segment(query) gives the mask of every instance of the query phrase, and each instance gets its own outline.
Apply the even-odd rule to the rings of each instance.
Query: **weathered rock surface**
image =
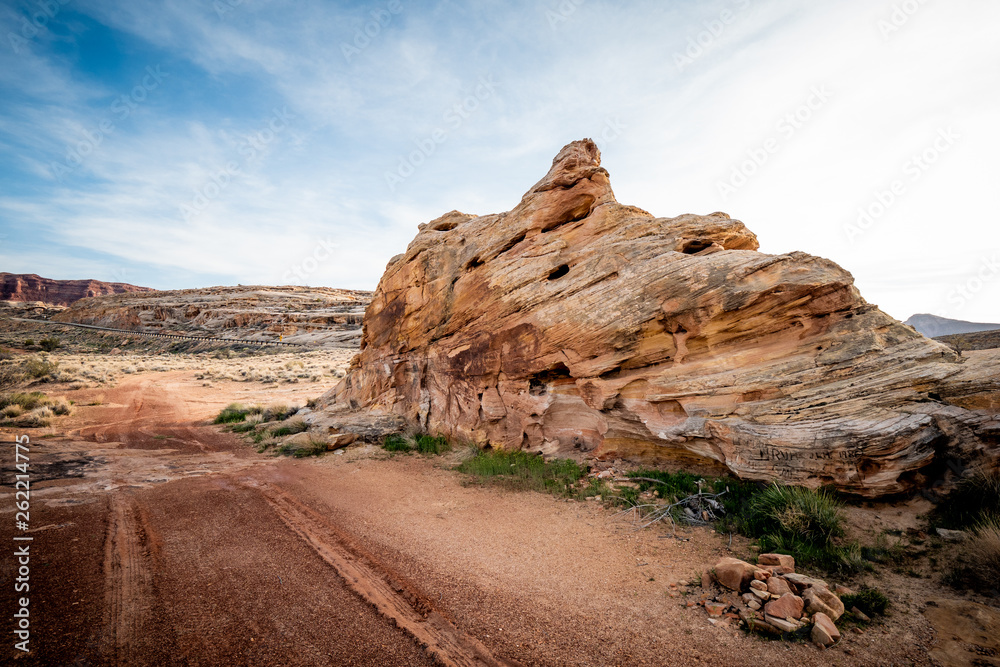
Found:
[[[338,410],[358,408],[402,415],[414,426],[462,440],[559,456],[624,458],[648,463],[714,462],[747,479],[778,480],[813,487],[825,484],[868,497],[910,490],[924,483],[948,457],[996,466],[1000,436],[1000,357],[972,370],[952,349],[928,339],[863,301],[850,274],[831,261],[797,252],[780,255],[759,254],[756,235],[724,213],[661,218],[617,202],[593,141],[569,143],[556,157],[548,174],[509,212],[478,217],[454,211],[424,225],[404,253],[390,260],[365,316],[361,350],[344,382],[325,396],[324,403]],[[964,375],[959,388],[948,382]]]
[[[947,599],[928,600],[924,614],[934,630],[934,646],[929,654],[942,667],[961,667],[1000,664],[1000,620],[1000,610],[971,601]]]
[[[0,272],[0,300],[20,302],[40,302],[56,305],[67,306],[80,299],[104,295],[132,292],[153,292],[152,288],[142,287],[124,283],[111,283],[94,280],[57,280],[44,278],[35,274],[15,274]]]
[[[207,288],[122,294],[82,300],[55,316],[53,320],[156,333],[173,333],[259,340],[274,340],[280,337],[284,342],[355,348],[359,344],[363,314],[371,296],[370,292],[319,287],[281,286],[221,286]]]

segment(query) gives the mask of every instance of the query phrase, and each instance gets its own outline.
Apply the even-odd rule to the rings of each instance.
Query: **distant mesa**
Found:
[[[125,283],[112,283],[95,280],[56,280],[41,277],[35,274],[15,274],[3,272],[0,275],[0,285],[2,289],[0,300],[18,302],[41,302],[52,305],[67,306],[82,298],[132,292],[147,292],[156,291],[151,288],[137,286]]]
[[[163,333],[262,341],[280,341],[314,346],[356,348],[360,340],[363,313],[371,297],[371,292],[320,287],[274,286],[247,286],[241,285],[179,290],[139,292],[108,295],[80,300],[51,318],[56,321],[150,333]]]
[[[1000,330],[1000,324],[977,323],[940,317],[930,314],[915,314],[904,322],[909,325],[925,336],[932,338],[942,336]]]
[[[742,478],[838,489],[870,498],[922,488],[954,465],[996,467],[1000,456],[1000,350],[982,350],[968,358],[904,325],[861,298],[851,275],[834,262],[800,252],[777,255],[760,254],[755,234],[725,213],[664,218],[617,202],[593,140],[568,144],[554,158],[551,169],[510,212],[479,216],[454,211],[423,225],[404,252],[391,259],[364,315],[361,349],[344,380],[319,402],[330,419],[351,419],[363,413],[403,419],[410,425],[460,441],[558,456],[727,469]]]

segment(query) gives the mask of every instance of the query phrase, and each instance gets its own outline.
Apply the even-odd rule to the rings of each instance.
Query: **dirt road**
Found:
[[[467,487],[437,459],[401,456],[390,459],[361,450],[300,461],[259,456],[237,438],[207,423],[225,403],[239,398],[292,402],[295,390],[236,384],[205,389],[190,371],[132,376],[110,391],[82,390],[68,394],[81,408],[43,437],[31,436],[31,653],[20,654],[8,639],[0,658],[27,665],[309,665],[698,664],[750,665],[778,659],[804,664],[927,664],[925,623],[901,618],[889,631],[853,637],[823,654],[810,645],[759,641],[733,628],[711,626],[702,610],[688,608],[677,586],[726,552],[725,541],[705,531],[686,542],[635,529],[595,503],[565,502],[546,496]],[[5,585],[0,600],[4,610],[14,609],[13,559],[0,553]],[[7,493],[0,514],[0,545],[12,545],[13,501]],[[4,470],[11,470],[13,433],[4,433]]]

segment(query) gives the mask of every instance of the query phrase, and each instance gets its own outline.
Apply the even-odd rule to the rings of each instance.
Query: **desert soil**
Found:
[[[823,652],[808,643],[760,640],[734,627],[711,623],[696,602],[701,589],[684,585],[729,551],[729,538],[701,528],[684,533],[685,540],[669,539],[666,529],[639,529],[600,504],[465,485],[462,476],[448,469],[449,457],[390,456],[368,445],[303,461],[265,456],[209,421],[230,401],[301,404],[316,391],[299,385],[222,381],[208,387],[193,369],[129,374],[114,388],[87,387],[63,392],[79,407],[47,429],[31,429],[31,653],[16,652],[7,630],[0,660],[27,665],[382,665],[459,664],[594,665],[929,664],[933,630],[921,612],[927,599],[942,595],[929,581],[896,574],[878,584],[888,589],[895,609],[886,621]],[[8,491],[0,508],[0,545],[13,545],[13,501]],[[5,478],[12,472],[14,430],[3,429]],[[4,610],[15,608],[13,587],[5,584],[0,599]],[[13,558],[1,557],[4,582],[13,579]]]

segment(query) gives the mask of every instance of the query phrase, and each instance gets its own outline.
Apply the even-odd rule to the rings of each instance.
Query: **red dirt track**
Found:
[[[756,665],[777,659],[802,664],[927,664],[927,627],[920,618],[894,624],[891,637],[876,631],[822,653],[810,645],[764,642],[734,629],[709,626],[703,610],[686,608],[677,587],[725,552],[725,542],[704,530],[688,542],[662,538],[656,530],[639,531],[594,503],[565,502],[549,496],[463,486],[460,475],[441,468],[440,460],[409,456],[389,458],[359,451],[300,461],[259,455],[235,436],[208,422],[230,400],[290,399],[243,383],[204,388],[191,371],[130,376],[95,404],[96,389],[66,393],[80,406],[75,414],[31,435],[31,653],[14,651],[8,611],[15,608],[13,558],[0,551],[5,645],[0,648],[0,663],[20,665],[619,665]],[[0,549],[12,551],[13,503],[7,491],[0,514]],[[14,430],[4,429],[4,477],[11,472]]]

